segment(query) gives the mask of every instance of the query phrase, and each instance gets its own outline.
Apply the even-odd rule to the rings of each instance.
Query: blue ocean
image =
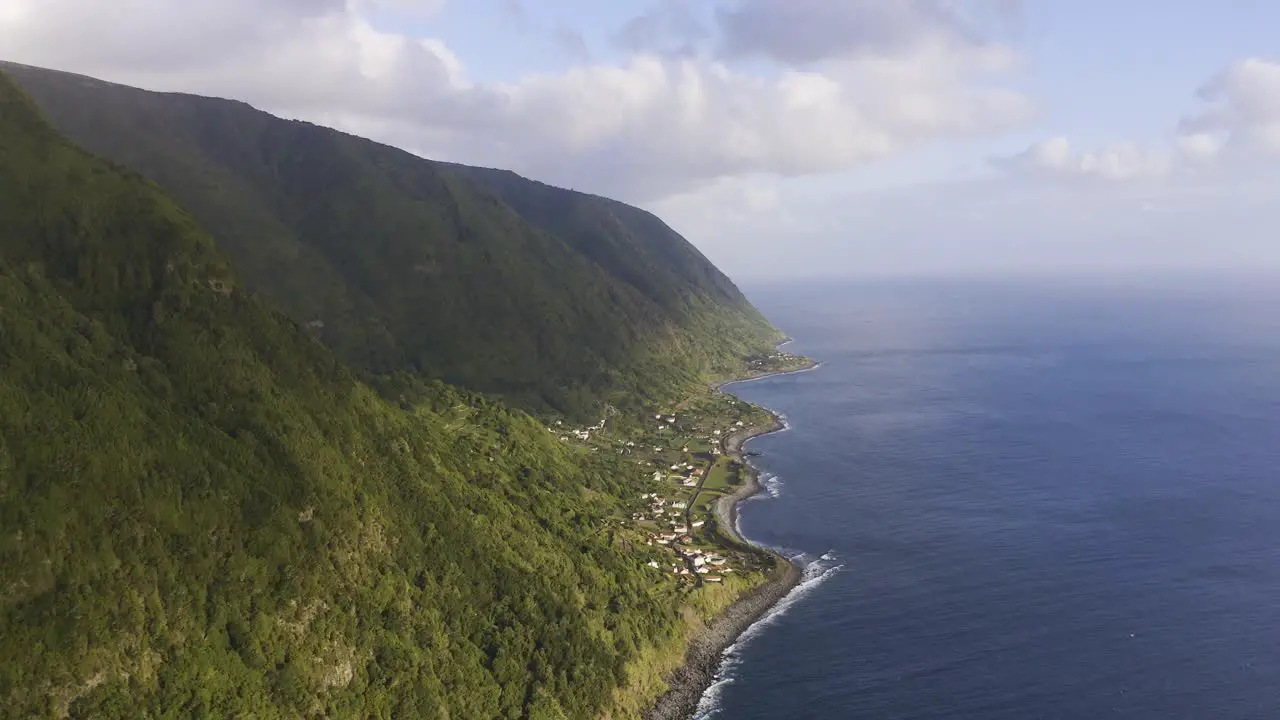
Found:
[[[704,696],[698,717],[728,720],[847,719],[1062,720],[1198,718],[1228,720],[1280,718],[1280,283],[1172,278],[1105,281],[812,283],[747,289],[773,322],[796,339],[787,349],[822,361],[817,370],[733,385],[728,390],[783,414],[790,429],[749,442],[767,490],[741,506],[740,528],[752,540],[783,550],[807,563],[806,582],[730,649],[716,685]]]

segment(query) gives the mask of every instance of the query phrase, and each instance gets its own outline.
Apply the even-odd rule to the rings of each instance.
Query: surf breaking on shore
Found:
[[[736,541],[768,551],[783,559],[773,577],[741,598],[715,619],[690,644],[684,663],[668,681],[670,689],[642,716],[646,720],[682,720],[708,717],[717,712],[719,693],[733,681],[732,670],[739,661],[735,653],[761,629],[782,615],[812,589],[843,567],[824,564],[835,558],[830,552],[815,561],[807,560],[803,554],[786,555],[784,551],[752,543],[738,529],[738,505],[759,496],[767,487],[769,496],[776,497],[779,480],[776,475],[763,475],[761,470],[744,459],[743,446],[751,439],[790,430],[791,426],[782,414],[769,410],[774,422],[767,429],[730,438],[726,441],[726,452],[751,467],[747,482],[734,493],[718,500],[715,505],[716,520],[722,531]],[[729,385],[816,370],[821,364],[815,363],[809,367],[725,382],[717,387],[722,391]]]
[[[773,624],[812,591],[843,569],[844,565],[839,564],[834,549],[816,558],[801,552],[790,552],[780,548],[767,548],[785,556],[789,562],[801,569],[799,582],[793,587],[762,616],[743,631],[736,640],[722,651],[720,663],[709,686],[704,690],[692,715],[693,720],[711,720],[721,713],[721,699],[725,690],[737,680],[736,671],[741,664],[741,651],[765,628]],[[752,468],[752,476],[758,478],[753,491],[745,497],[733,499],[732,519],[734,531],[738,538],[750,543],[741,532],[737,507],[746,502],[778,498],[781,494],[782,480],[777,474],[766,472],[748,461]],[[778,429],[743,439],[742,445],[756,437],[790,431],[792,427],[784,414],[772,411]],[[816,363],[813,367],[777,375],[811,371],[820,366]],[[723,497],[722,502],[732,499]]]
[[[761,631],[774,623],[811,592],[845,567],[836,563],[837,558],[833,552],[829,552],[816,559],[794,556],[787,558],[794,563],[799,563],[803,568],[800,582],[759,619],[740,634],[736,640],[723,651],[720,664],[714,676],[712,684],[704,691],[693,714],[693,720],[711,720],[719,715],[721,709],[721,699],[724,691],[737,680],[736,671],[742,662],[741,652]]]

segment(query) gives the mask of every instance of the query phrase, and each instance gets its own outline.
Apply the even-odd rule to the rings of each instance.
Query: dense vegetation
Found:
[[[0,643],[0,717],[255,717],[589,718],[598,714],[622,680],[624,664],[677,633],[675,587],[603,522],[642,482],[607,455],[576,452],[521,412],[408,372],[395,377],[395,404],[363,383],[301,326],[258,301],[196,221],[141,176],[90,156],[55,133],[21,91],[0,73]],[[296,135],[277,150],[282,175],[338,159],[321,151],[340,146],[372,163],[395,154],[304,126],[280,125]],[[455,182],[427,167],[341,181],[341,173],[311,175],[336,200],[366,182]],[[532,243],[551,253],[549,236],[521,229],[514,214],[492,210],[515,244]],[[354,283],[328,265],[335,288],[316,303],[355,301]],[[324,254],[282,230],[271,252],[308,251],[303,266]],[[398,252],[388,224],[364,237],[383,260]],[[234,196],[247,190],[210,165],[208,183]],[[219,112],[260,118],[239,105],[208,103],[209,119]],[[481,241],[448,236],[468,258]],[[354,256],[342,272],[377,274]],[[235,124],[209,121],[208,133],[225,132]],[[585,308],[563,322],[590,324]],[[489,203],[484,195],[460,195],[466,202]],[[359,205],[324,214],[328,222]]]
[[[520,407],[582,419],[596,415],[602,402],[633,403],[731,366],[742,355],[763,350],[776,334],[733,284],[686,241],[653,216],[620,203],[545,186],[511,174],[434,163],[379,144],[306,123],[282,120],[237,102],[184,95],[152,93],[74,75],[6,64],[58,128],[84,148],[145,174],[192,213],[234,263],[248,286],[307,328],[344,359],[372,375],[407,370],[500,396]]]

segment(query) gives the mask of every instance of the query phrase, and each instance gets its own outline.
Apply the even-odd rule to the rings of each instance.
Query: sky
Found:
[[[782,277],[1091,274],[1280,270],[1280,33],[1280,3],[1259,0],[418,0],[0,0],[0,58],[141,86],[235,98],[280,115],[330,125],[436,159],[512,169],[528,177],[637,204],[660,215],[735,279]]]

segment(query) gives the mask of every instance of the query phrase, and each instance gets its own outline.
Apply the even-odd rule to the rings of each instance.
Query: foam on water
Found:
[[[714,681],[704,692],[693,716],[694,720],[710,720],[720,713],[720,699],[724,690],[735,681],[735,670],[741,663],[740,651],[765,628],[787,613],[789,609],[845,566],[836,564],[835,551],[829,551],[816,559],[806,553],[774,548],[802,567],[801,582],[740,635],[733,644],[724,650]],[[777,474],[767,473],[752,465],[759,476],[760,491],[738,503],[780,498],[783,482]],[[785,413],[774,412],[782,426],[768,435],[788,432],[793,428]],[[810,368],[765,376],[738,382],[749,382],[815,370],[822,365],[819,363]],[[740,530],[740,513],[735,519],[735,529],[740,537],[746,538]]]
[[[834,551],[829,551],[816,560],[803,553],[792,555],[788,559],[803,566],[801,582],[768,611],[763,617],[739,636],[737,640],[724,651],[713,682],[703,694],[693,716],[694,720],[710,720],[719,716],[721,708],[720,700],[725,689],[736,681],[736,670],[741,663],[741,651],[766,628],[775,623],[800,601],[845,567],[841,564],[836,564],[837,557]]]

